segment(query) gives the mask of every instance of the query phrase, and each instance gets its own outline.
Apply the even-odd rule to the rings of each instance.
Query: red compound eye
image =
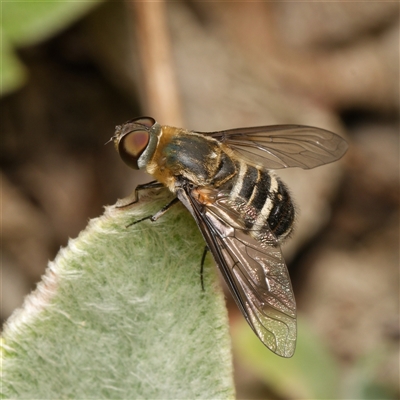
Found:
[[[144,130],[135,130],[125,135],[121,140],[119,144],[119,152],[122,159],[127,165],[135,169],[139,169],[138,164],[138,160],[141,155],[144,151],[149,143],[150,133]]]

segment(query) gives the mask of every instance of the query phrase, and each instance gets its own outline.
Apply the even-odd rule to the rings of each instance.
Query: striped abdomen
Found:
[[[237,174],[231,179],[232,185],[230,196],[232,201],[238,205],[250,231],[253,226],[261,227],[268,225],[269,228],[280,241],[289,235],[292,229],[295,215],[295,210],[286,186],[271,172],[260,167],[255,167],[242,162],[237,162],[235,166],[237,167]]]

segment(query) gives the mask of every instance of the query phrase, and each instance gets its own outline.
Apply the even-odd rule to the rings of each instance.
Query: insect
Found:
[[[279,356],[290,357],[294,354],[297,333],[296,322],[296,304],[287,268],[279,245],[291,233],[295,217],[295,210],[287,188],[271,170],[290,167],[312,168],[335,161],[342,157],[348,147],[346,141],[334,133],[318,128],[295,125],[262,126],[205,133],[160,125],[152,117],[140,117],[117,127],[112,140],[123,161],[130,167],[147,171],[157,180],[137,187],[136,194],[139,190],[165,186],[176,195],[173,201],[153,216],[152,220],[159,218],[174,203],[180,200],[193,216],[240,310],[255,333],[268,348]]]

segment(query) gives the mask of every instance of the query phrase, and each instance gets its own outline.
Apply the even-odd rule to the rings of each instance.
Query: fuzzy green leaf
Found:
[[[3,396],[7,398],[123,398],[182,399],[233,398],[232,365],[227,317],[223,295],[219,286],[216,271],[209,259],[205,266],[204,276],[205,292],[201,290],[199,270],[204,243],[193,220],[181,204],[175,205],[156,222],[146,221],[127,227],[131,222],[156,211],[168,201],[164,190],[142,199],[140,204],[126,208],[108,207],[104,215],[90,222],[86,230],[68,244],[50,265],[37,290],[26,299],[24,307],[13,315],[6,326],[3,337],[2,384]]]

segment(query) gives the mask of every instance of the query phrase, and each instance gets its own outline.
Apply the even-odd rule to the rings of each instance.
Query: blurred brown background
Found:
[[[2,298],[1,317],[4,321],[40,279],[49,260],[86,226],[88,219],[101,215],[103,206],[129,194],[138,183],[149,179],[125,167],[111,145],[103,146],[113,133],[114,126],[139,115],[151,115],[161,123],[208,131],[238,127],[292,123],[317,126],[339,133],[349,141],[349,151],[340,162],[309,171],[289,170],[279,173],[291,189],[299,211],[297,228],[285,251],[301,316],[324,343],[341,371],[341,393],[345,393],[362,360],[370,354],[380,354],[367,375],[372,388],[363,398],[398,398],[399,314],[399,2],[177,2],[105,2],[60,33],[35,45],[19,48],[18,54],[29,71],[29,78],[24,87],[1,98],[2,256]],[[291,398],[295,396],[271,388],[256,374],[244,370],[238,355],[236,383],[239,398]],[[241,321],[234,306],[230,312],[233,326]]]

